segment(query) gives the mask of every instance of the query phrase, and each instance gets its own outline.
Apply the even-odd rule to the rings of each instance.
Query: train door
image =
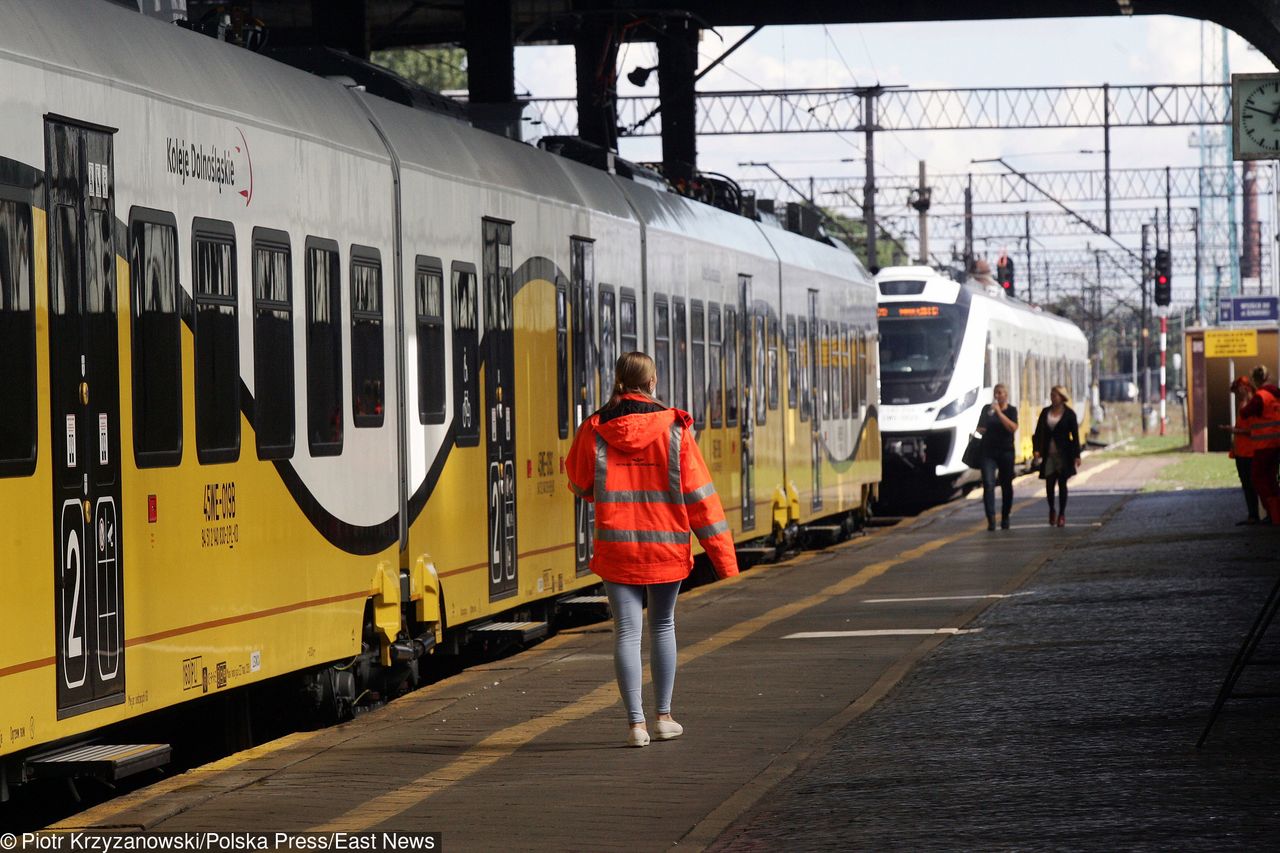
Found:
[[[597,409],[593,342],[594,268],[593,242],[578,238],[571,238],[570,274],[571,348],[573,411],[574,432]],[[577,577],[590,573],[589,565],[593,550],[594,507],[590,502],[574,497],[575,563]]]
[[[512,277],[512,232],[510,223],[485,218],[483,223],[484,329],[483,340],[487,434],[488,543],[490,575],[490,599],[495,600],[515,594],[517,590],[516,506],[514,462],[516,443],[514,410],[515,373]]]
[[[754,444],[755,420],[753,407],[761,390],[756,385],[757,378],[753,370],[753,355],[756,325],[760,320],[752,310],[751,277],[747,275],[739,275],[739,311],[742,340],[741,353],[741,374],[743,390],[740,424],[741,470],[742,481],[741,500],[742,530],[752,530],[756,527],[754,493]]]
[[[816,512],[823,509],[821,450],[821,408],[819,401],[822,373],[819,355],[822,338],[819,331],[818,312],[818,290],[809,289],[809,334],[810,350],[808,354],[810,369],[809,391],[811,418],[811,434],[810,449],[813,491],[811,501],[811,510]]]
[[[123,553],[118,515],[121,504],[117,298],[112,132],[48,119],[45,124],[50,298],[49,323],[50,389],[53,435],[53,518],[59,540],[55,553],[55,593],[58,616],[56,647],[57,709],[60,717],[124,701],[124,676],[122,621]]]

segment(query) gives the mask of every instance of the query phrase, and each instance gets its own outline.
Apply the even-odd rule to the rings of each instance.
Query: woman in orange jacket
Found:
[[[1224,425],[1223,428],[1231,432],[1233,439],[1229,457],[1235,460],[1236,467],[1247,507],[1247,520],[1237,522],[1237,526],[1258,524],[1260,519],[1258,494],[1252,483],[1252,469],[1254,450],[1251,433],[1254,422],[1259,419],[1245,414],[1245,409],[1253,396],[1253,389],[1249,377],[1239,376],[1233,382],[1230,389],[1235,397],[1237,408],[1236,426]]]
[[[1240,409],[1239,414],[1252,419],[1249,439],[1253,447],[1253,455],[1251,468],[1252,483],[1272,525],[1280,525],[1280,489],[1277,485],[1277,474],[1280,467],[1280,387],[1270,383],[1267,368],[1258,364],[1251,373],[1251,381],[1254,391],[1253,397]]]
[[[641,702],[641,632],[643,599],[648,595],[650,630],[650,658],[657,712],[652,738],[663,741],[681,736],[683,729],[670,715],[676,663],[674,610],[679,588],[692,569],[691,533],[698,538],[721,579],[737,574],[735,547],[719,499],[692,432],[692,417],[686,412],[664,406],[655,399],[656,368],[646,353],[630,352],[617,359],[612,398],[580,426],[565,464],[571,491],[595,505],[594,546],[590,567],[604,581],[615,623],[615,670],[629,719],[628,746],[642,747],[651,742]]]

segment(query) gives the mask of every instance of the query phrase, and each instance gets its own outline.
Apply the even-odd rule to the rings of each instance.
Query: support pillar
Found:
[[[694,21],[686,20],[669,20],[664,34],[658,39],[658,62],[659,96],[662,119],[663,172],[667,180],[678,186],[681,181],[689,183],[697,172],[695,78],[698,61],[698,30]]]
[[[865,176],[863,209],[866,234],[867,269],[874,274],[879,271],[877,240],[877,231],[878,225],[875,206],[876,187],[875,173],[874,133],[878,129],[876,111],[878,96],[883,90],[879,85],[861,90],[864,110],[863,130],[865,135]]]
[[[361,59],[369,59],[371,52],[368,0],[350,0],[340,3],[327,2],[323,0],[311,0],[313,36],[317,44],[342,50]]]
[[[469,112],[473,126],[517,140],[521,139],[521,116],[524,105],[515,98],[514,63],[514,40],[512,0],[465,0],[466,46],[468,62]]]
[[[593,16],[583,20],[574,41],[576,65],[578,123],[578,136],[584,141],[612,151],[617,151],[618,127],[616,89],[618,47],[615,23],[602,17]]]

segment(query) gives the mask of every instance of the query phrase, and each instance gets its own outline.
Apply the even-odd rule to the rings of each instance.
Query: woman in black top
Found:
[[[1005,385],[997,384],[993,390],[993,403],[984,407],[979,417],[977,430],[982,436],[982,467],[983,499],[989,530],[995,530],[995,513],[994,488],[998,477],[1002,498],[1001,529],[1009,529],[1009,519],[1012,503],[1012,485],[1014,462],[1014,434],[1018,428],[1016,408],[1008,403],[1008,393]]]
[[[1077,472],[1083,445],[1080,439],[1077,415],[1068,405],[1069,397],[1065,386],[1057,385],[1052,388],[1050,395],[1051,405],[1040,412],[1033,438],[1034,459],[1043,460],[1039,476],[1046,481],[1046,495],[1049,506],[1049,526],[1065,526],[1065,509],[1068,498],[1067,480]],[[1055,485],[1059,492],[1057,511],[1054,502]]]

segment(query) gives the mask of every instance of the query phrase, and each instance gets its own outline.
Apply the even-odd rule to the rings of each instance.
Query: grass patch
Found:
[[[1239,488],[1239,481],[1234,462],[1224,453],[1184,453],[1179,460],[1163,468],[1152,481],[1144,485],[1143,492],[1202,489]]]

